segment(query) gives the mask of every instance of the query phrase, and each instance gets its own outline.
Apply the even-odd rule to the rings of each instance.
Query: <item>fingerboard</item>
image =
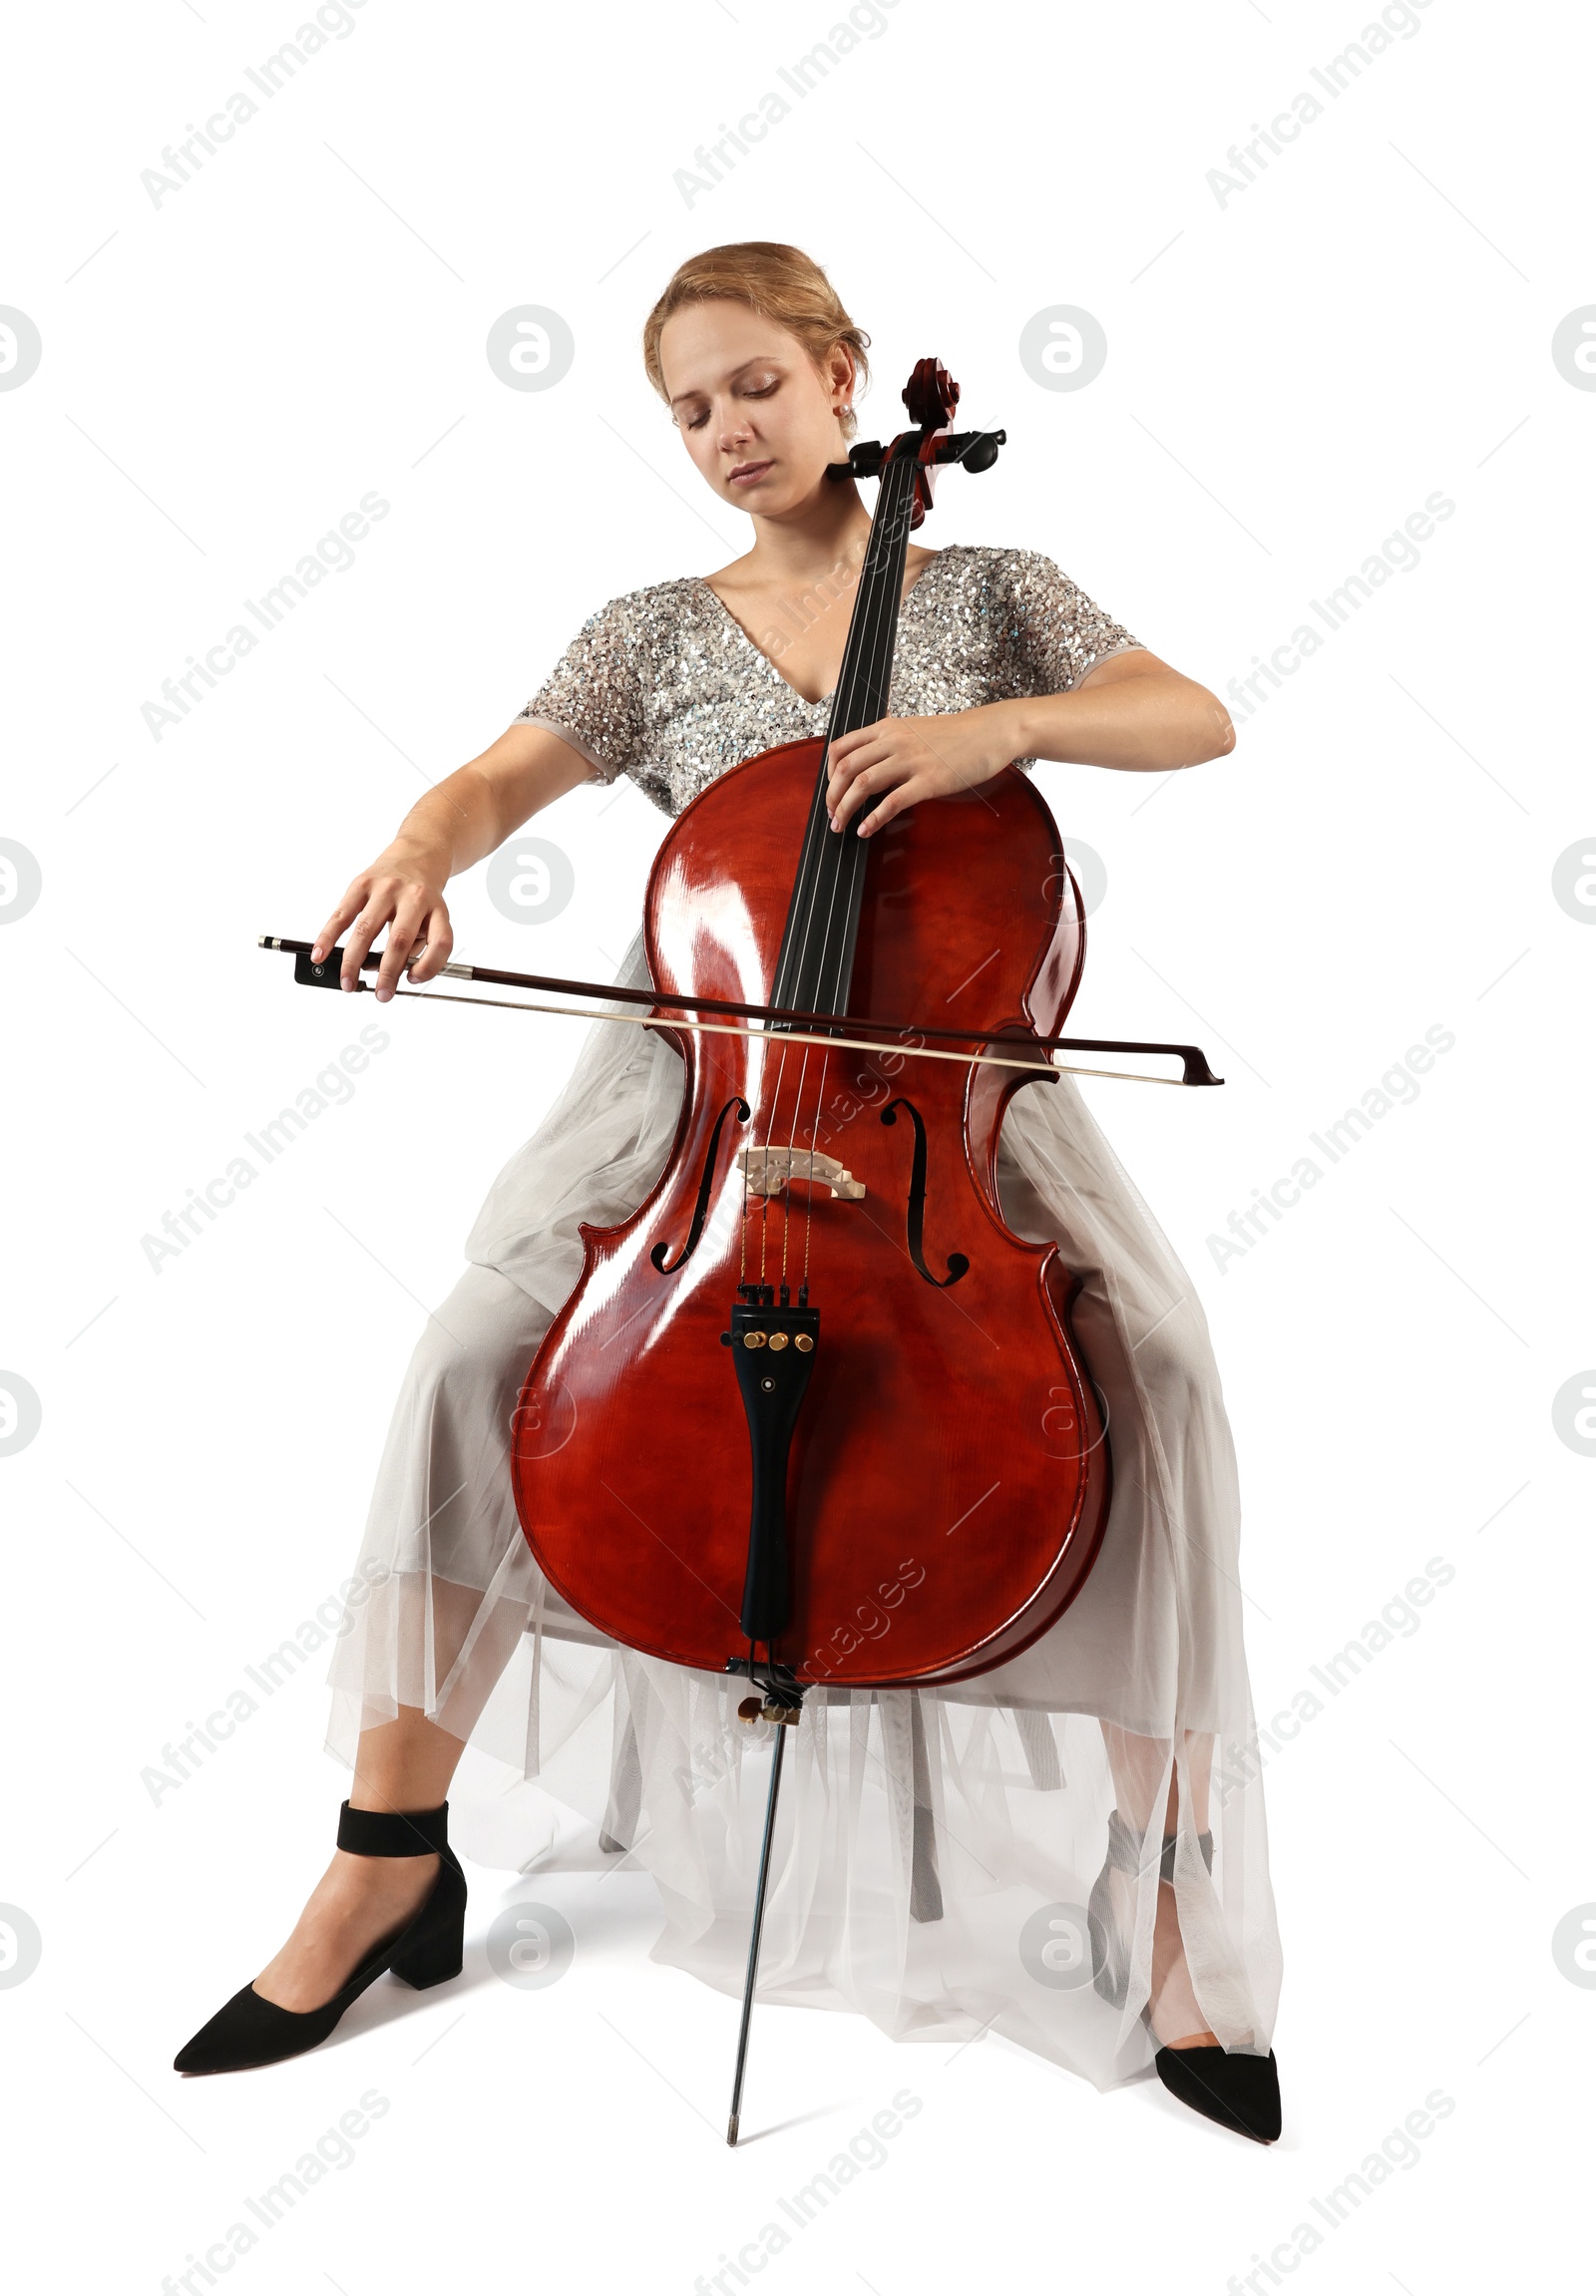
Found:
[[[888,714],[895,647],[917,473],[914,457],[906,455],[886,465],[881,481],[787,920],[772,997],[775,1004],[842,1015],[848,1005],[869,849],[858,828],[879,800],[867,800],[840,834],[831,829],[826,801],[830,745],[839,738]]]

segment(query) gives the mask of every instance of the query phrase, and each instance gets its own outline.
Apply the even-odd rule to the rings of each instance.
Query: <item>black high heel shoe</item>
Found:
[[[1282,2109],[1276,2059],[1272,2049],[1266,2057],[1229,2052],[1215,2045],[1182,2049],[1158,2048],[1154,2068],[1167,2091],[1190,2108],[1229,2129],[1266,2145],[1279,2139],[1282,2126]]]
[[[337,1848],[362,1856],[405,1857],[437,1853],[441,1863],[433,1888],[415,1915],[387,1939],[377,1944],[332,1999],[306,2014],[287,2011],[245,1985],[195,2035],[174,2060],[178,2073],[199,2075],[260,2067],[301,2054],[327,2038],[352,2002],[387,1970],[417,1989],[425,1989],[459,1975],[463,1965],[463,1937],[467,1890],[464,1874],[447,1841],[447,1802],[430,1812],[390,1813],[353,1809],[347,1800],[340,1807]]]
[[[1160,2046],[1153,2063],[1164,2088],[1189,2108],[1238,2133],[1262,2143],[1273,2143],[1281,2135],[1282,2113],[1277,2065],[1273,2050],[1264,2059],[1211,2046],[1182,2049]],[[1116,1810],[1110,1812],[1108,1855],[1087,1902],[1095,1990],[1114,2007],[1122,2009],[1129,1989],[1129,1947],[1114,1911],[1111,1875],[1116,1872],[1135,1876],[1139,1871],[1138,1839]],[[1159,1881],[1172,1883],[1176,1835],[1163,1837]],[[1197,1837],[1204,1861],[1211,1871],[1213,1851],[1211,1832]],[[1152,2032],[1149,2011],[1144,2007],[1141,2019]]]

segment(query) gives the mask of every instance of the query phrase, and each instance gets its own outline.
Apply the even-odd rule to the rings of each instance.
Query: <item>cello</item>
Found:
[[[1053,1248],[1013,1238],[998,1211],[995,1155],[1005,1101],[1031,1076],[987,1065],[921,1061],[911,1086],[899,1044],[849,1056],[773,1023],[736,1035],[676,1034],[686,1073],[677,1133],[654,1191],[619,1228],[583,1231],[588,1263],[525,1380],[511,1448],[518,1508],[537,1561],[568,1602],[612,1638],[652,1657],[715,1673],[764,1668],[796,1688],[949,1684],[1014,1657],[1053,1623],[1085,1579],[1107,1508],[1099,1408],[1066,1333],[1070,1280]],[[827,735],[765,751],[721,775],[676,818],[652,866],[644,904],[645,951],[654,987],[691,999],[740,997],[829,1019],[934,1010],[961,1028],[969,1051],[1054,1032],[1068,1010],[1084,957],[1081,909],[1045,802],[1012,767],[969,795],[914,808],[869,839],[828,826],[826,762],[831,741],[886,714],[909,532],[923,519],[940,460],[989,468],[1001,435],[961,439],[947,429],[959,392],[938,362],[921,361],[903,397],[917,428],[838,467],[881,478]],[[890,1633],[857,1632],[860,1610],[890,1607]]]
[[[826,735],[761,752],[720,775],[675,818],[654,860],[644,902],[644,941],[652,989],[633,992],[449,963],[447,977],[570,989],[642,1004],[683,1061],[682,1107],[666,1162],[646,1200],[615,1228],[583,1227],[585,1268],[532,1361],[513,1420],[511,1458],[517,1509],[535,1559],[564,1600],[604,1636],[656,1660],[750,1682],[742,1719],[776,1725],[727,2141],[735,2145],[785,1741],[809,1692],[948,1687],[1011,1661],[1053,1626],[1083,1585],[1102,1538],[1111,1485],[1103,1412],[1069,1330],[1075,1279],[1053,1244],[1022,1240],[1002,1220],[996,1167],[1004,1108],[1023,1085],[1057,1083],[1056,1047],[1134,1048],[1059,1035],[1083,970],[1084,911],[1047,804],[1013,765],[969,792],[916,806],[863,839],[869,804],[837,833],[826,804],[830,742],[887,714],[908,538],[931,508],[937,468],[990,469],[1006,434],[952,431],[959,386],[928,358],[902,394],[913,427],[887,443],[858,443],[833,475],[881,482]],[[268,943],[297,955],[296,978],[336,986],[341,952],[314,965],[305,944]],[[1184,1083],[1218,1082],[1195,1047],[1135,1046],[1181,1053]]]

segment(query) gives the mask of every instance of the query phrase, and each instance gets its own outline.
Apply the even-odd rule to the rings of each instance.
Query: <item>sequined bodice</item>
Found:
[[[588,620],[552,674],[519,716],[558,733],[587,758],[601,783],[624,771],[663,812],[675,816],[712,780],[742,759],[780,743],[824,734],[832,697],[811,703],[796,691],[701,577],[687,575],[615,598]],[[955,545],[934,555],[903,600],[894,664],[891,711],[900,716],[955,712],[1001,699],[1069,690],[1103,657],[1139,643],[1039,553]]]

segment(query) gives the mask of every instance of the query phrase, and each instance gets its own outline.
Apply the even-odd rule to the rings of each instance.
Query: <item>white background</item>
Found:
[[[288,4],[157,0],[12,19],[0,296],[41,330],[39,372],[0,401],[8,512],[0,569],[9,651],[0,832],[37,858],[43,895],[0,935],[8,1095],[0,1367],[40,1396],[40,1433],[4,1459],[6,1808],[0,1898],[38,1924],[39,1968],[0,1994],[9,2236],[33,2252],[16,2284],[155,2290],[212,2243],[368,2090],[387,2111],[232,2274],[245,2294],[502,2286],[692,2291],[901,2089],[923,2101],[901,2137],[768,2267],[768,2284],[905,2295],[981,2283],[1222,2291],[1279,2242],[1436,2088],[1456,2109],[1299,2270],[1311,2293],[1542,2286],[1565,2237],[1596,2000],[1555,1965],[1553,1928],[1593,1897],[1584,1724],[1592,1461],[1557,1436],[1552,1396],[1595,1360],[1586,1206],[1590,923],[1553,900],[1553,864],[1595,828],[1581,677],[1595,400],[1553,366],[1553,328],[1591,300],[1587,25],[1574,10],[1432,1],[1335,102],[1310,77],[1370,20],[1351,0],[1023,10],[905,0],[721,183],[687,202],[672,177],[838,20],[821,0],[568,11],[372,0],[190,182],[155,204],[139,179],[297,28]],[[421,789],[495,737],[604,597],[737,555],[738,519],[700,488],[640,370],[639,323],[676,260],[745,235],[796,240],[823,260],[875,347],[863,433],[891,435],[908,366],[936,352],[1011,444],[994,475],[945,479],[929,540],[1042,549],[1156,650],[1223,693],[1438,489],[1455,514],[1248,722],[1233,757],[1167,782],[1047,765],[1037,785],[1107,871],[1075,1026],[1200,1040],[1228,1081],[1211,1095],[1088,1086],[1096,1110],[1198,1284],[1212,1323],[1243,1467],[1247,1627],[1259,1715],[1275,1714],[1434,1556],[1455,1578],[1268,1767],[1287,1980],[1279,2033],[1287,2134],[1268,2154],[1193,2119],[1149,2081],[1107,2096],[1006,2046],[896,2047],[855,2018],[768,2010],[756,2022],[745,2148],[721,2143],[736,2006],[645,1958],[658,1918],[644,1878],[473,1872],[472,1932],[529,1891],[567,1914],[579,1944],[558,1986],[516,1992],[468,1945],[468,1979],[425,1998],[380,1984],[314,2056],[236,2080],[180,2084],[173,2051],[275,1947],[327,1852],[345,1773],[325,1761],[319,1660],[159,1804],[140,1778],[346,1575],[397,1378],[492,1176],[550,1101],[578,1045],[573,1023],[397,1005],[360,1085],[158,1275],[141,1245],[375,1014],[297,993],[257,934],[309,935]],[[663,818],[626,785],[578,791],[541,824],[576,868],[572,905],[542,928],[510,923],[472,875],[453,889],[459,954],[488,963],[602,975],[628,939]],[[140,709],[372,489],[392,508],[338,573],[158,743]],[[1437,1023],[1457,1040],[1424,1081],[1244,1256],[1217,1267],[1207,1241]],[[508,390],[484,356],[493,320],[532,302],[569,320],[576,362],[548,392]],[[1095,314],[1110,350],[1088,389],[1044,390],[1019,365],[1020,327],[1061,302]],[[1223,206],[1204,178],[1303,90],[1325,113]]]

